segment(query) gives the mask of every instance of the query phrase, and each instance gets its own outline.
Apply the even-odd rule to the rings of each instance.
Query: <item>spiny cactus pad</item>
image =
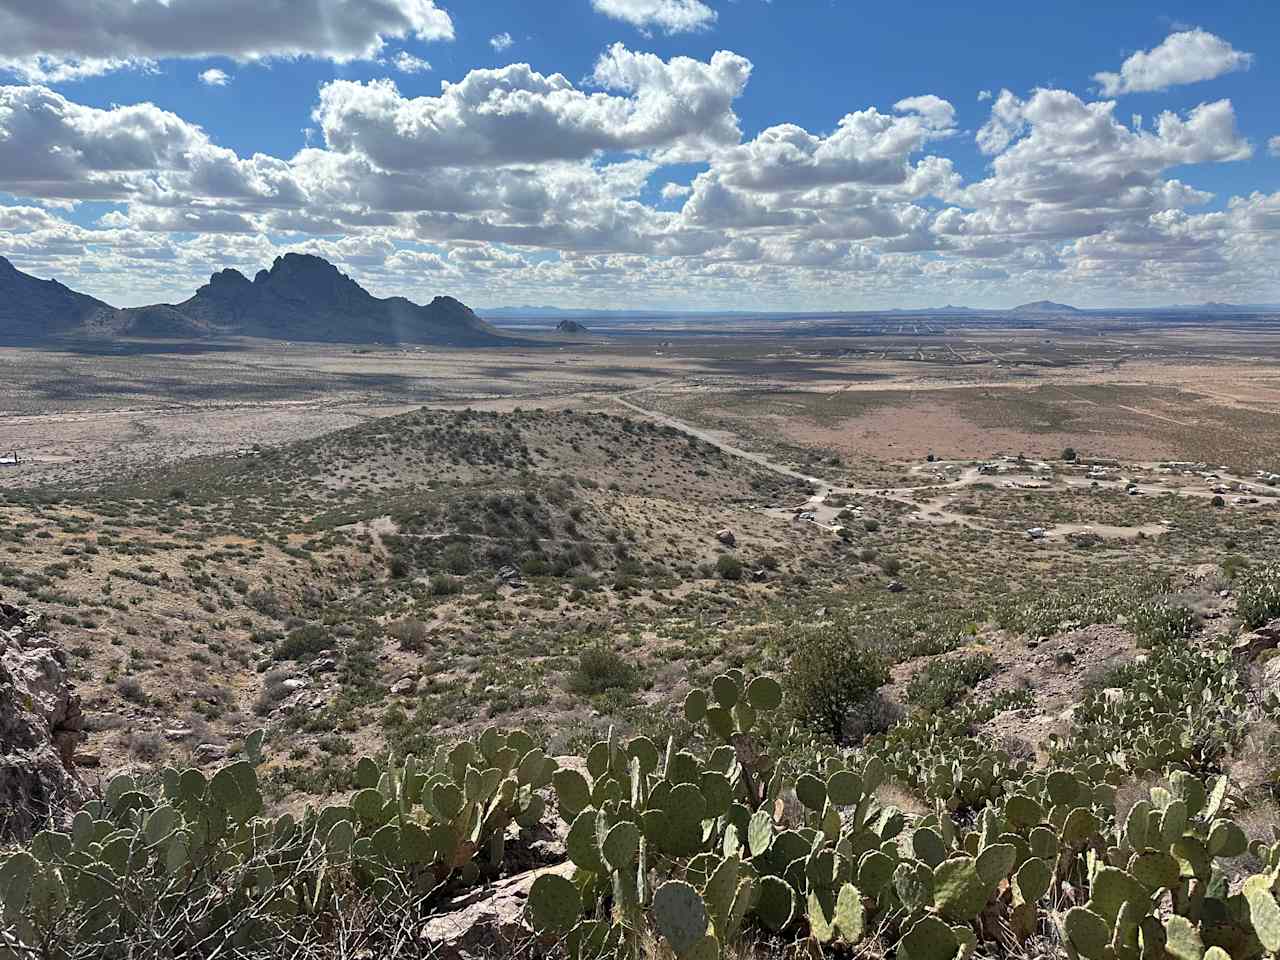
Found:
[[[580,892],[572,882],[556,874],[545,873],[535,879],[530,888],[528,903],[533,924],[538,931],[557,936],[563,936],[571,930],[582,912],[583,905]]]
[[[655,924],[662,935],[670,944],[678,956],[683,957],[707,935],[708,915],[702,898],[692,886],[681,881],[668,881],[656,890],[653,899],[652,910]]]

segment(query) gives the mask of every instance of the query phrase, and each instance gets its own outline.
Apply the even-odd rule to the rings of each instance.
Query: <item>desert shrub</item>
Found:
[[[134,758],[146,762],[156,762],[160,757],[163,750],[163,741],[160,735],[152,730],[147,732],[130,732],[126,738],[126,745],[129,752]]]
[[[716,572],[719,577],[723,579],[736,581],[741,579],[743,572],[743,565],[737,558],[731,555],[726,554],[720,556],[716,563]]]
[[[1076,451],[1073,447],[1068,447],[1063,450],[1061,458],[1063,461],[1070,462],[1076,461],[1078,456]]]
[[[1239,579],[1237,586],[1237,610],[1247,627],[1255,629],[1280,616],[1280,563],[1271,563],[1266,566],[1247,571]]]
[[[275,660],[311,660],[334,647],[334,638],[322,627],[315,624],[310,624],[293,629],[277,646],[273,654]]]
[[[466,575],[472,571],[474,562],[469,548],[466,543],[455,542],[448,545],[442,552],[442,561],[449,572],[458,575]]]
[[[901,561],[893,557],[883,557],[880,562],[880,568],[886,575],[893,576],[898,574],[901,570],[902,566]]]
[[[794,651],[785,680],[787,702],[796,719],[815,732],[829,737],[837,743],[845,743],[848,737],[847,727],[851,714],[865,709],[880,687],[889,680],[888,666],[881,655],[865,646],[848,621],[841,619],[829,624],[803,629],[789,640]]]
[[[587,697],[610,692],[632,693],[640,687],[638,670],[623,655],[606,645],[597,643],[585,648],[579,653],[578,662],[568,678],[568,690]]]
[[[117,691],[122,698],[130,702],[140,705],[145,705],[149,700],[148,695],[140,682],[134,677],[127,676],[119,680],[117,687]]]
[[[843,731],[846,742],[854,744],[863,742],[867,737],[882,735],[904,718],[904,711],[900,706],[878,691],[865,701],[855,706],[846,717]]]
[[[929,712],[943,710],[959,702],[978,683],[994,674],[997,666],[995,659],[988,653],[982,652],[959,658],[935,661],[919,672],[911,679],[906,691],[907,702]]]
[[[456,578],[444,573],[439,573],[432,576],[430,581],[431,593],[436,596],[446,596],[459,593],[461,589],[461,581]]]
[[[419,652],[425,648],[428,632],[427,625],[420,620],[412,619],[404,619],[392,623],[388,627],[388,635],[397,641],[401,650]]]
[[[873,518],[866,518],[863,523],[864,530],[869,533],[876,533],[880,528],[879,521]]]
[[[282,602],[274,591],[260,587],[248,593],[245,600],[248,606],[264,616],[280,619],[284,611]]]

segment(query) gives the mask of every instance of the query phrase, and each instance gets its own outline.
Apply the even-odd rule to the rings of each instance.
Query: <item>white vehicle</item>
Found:
[[[1033,540],[1043,540],[1046,536],[1046,530],[1041,527],[1035,527],[1027,530],[1026,532],[1029,539]]]

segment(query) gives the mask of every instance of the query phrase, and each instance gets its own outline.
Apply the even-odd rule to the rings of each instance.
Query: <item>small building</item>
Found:
[[[21,461],[16,451],[13,451],[7,454],[0,455],[0,466],[17,466]]]

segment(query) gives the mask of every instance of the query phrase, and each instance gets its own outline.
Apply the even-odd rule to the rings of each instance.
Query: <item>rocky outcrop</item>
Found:
[[[1259,659],[1265,653],[1280,647],[1280,619],[1276,619],[1268,624],[1240,637],[1233,646],[1233,655],[1238,664],[1246,666]]]
[[[50,823],[62,823],[88,793],[75,772],[74,753],[85,735],[80,700],[70,684],[64,653],[55,647],[45,631],[42,617],[0,602],[0,841],[27,839]]]
[[[442,960],[481,960],[485,958],[519,955],[521,945],[529,945],[535,937],[528,922],[526,908],[530,887],[539,876],[551,872],[566,878],[572,877],[573,864],[565,863],[531,871],[461,895],[444,907],[443,911],[429,920],[421,931],[421,939],[430,945],[431,955]]]

